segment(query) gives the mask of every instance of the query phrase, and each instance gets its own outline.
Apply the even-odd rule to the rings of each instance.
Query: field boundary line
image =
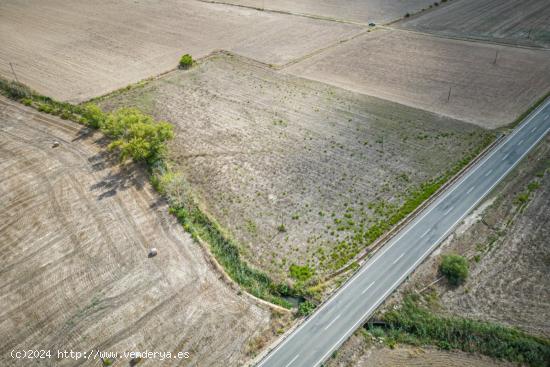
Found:
[[[405,28],[396,27],[387,25],[383,25],[378,28],[390,31],[395,31],[416,34],[428,37],[432,37],[441,39],[445,39],[457,41],[468,42],[479,44],[483,44],[504,47],[532,50],[537,51],[550,52],[550,48],[541,47],[501,42],[497,40],[493,40],[481,38],[471,37],[465,37],[433,33],[411,29]]]
[[[236,4],[222,1],[214,0],[197,0],[204,3],[216,4],[228,6],[249,9],[260,11],[293,16],[302,17],[318,20],[328,21],[340,23],[356,25],[361,26],[368,26],[368,23],[359,22],[350,20],[330,17],[326,16],[318,15],[307,13],[294,12],[282,10],[273,9],[269,8],[263,8],[250,5]]]

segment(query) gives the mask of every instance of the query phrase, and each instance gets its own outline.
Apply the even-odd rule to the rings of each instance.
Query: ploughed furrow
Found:
[[[12,365],[10,350],[31,348],[84,351],[93,348],[116,352],[148,349],[165,352],[190,351],[190,364],[213,365],[240,365],[244,360],[246,341],[268,326],[269,312],[236,293],[219,279],[219,275],[210,266],[201,249],[169,214],[166,205],[151,189],[145,171],[130,164],[123,168],[101,150],[101,134],[0,98],[0,216],[0,335],[0,365]],[[50,365],[93,365],[92,361],[50,360]],[[159,253],[154,259],[147,256],[149,247],[156,247]],[[154,365],[159,361],[149,360],[143,365]],[[221,346],[213,352],[209,343]],[[53,148],[54,140],[61,144]]]

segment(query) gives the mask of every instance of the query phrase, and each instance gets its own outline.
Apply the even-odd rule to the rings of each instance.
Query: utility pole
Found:
[[[10,61],[9,64],[15,79],[18,84],[19,82],[15,72],[13,65]]]
[[[448,97],[447,100],[447,104],[450,100],[451,95],[452,87],[449,87]]]
[[[498,56],[499,54],[499,50],[496,50],[495,57],[493,63],[493,65],[496,65]]]

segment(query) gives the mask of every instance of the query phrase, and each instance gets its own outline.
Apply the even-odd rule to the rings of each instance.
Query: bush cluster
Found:
[[[289,267],[290,276],[294,279],[300,282],[304,282],[311,278],[314,274],[314,269],[313,269],[306,265],[302,266],[301,266],[293,264]]]
[[[181,57],[179,63],[179,68],[182,69],[187,69],[191,67],[193,65],[194,61],[191,55],[187,54],[186,54],[182,56]]]
[[[467,259],[462,256],[453,254],[443,256],[443,259],[440,265],[440,271],[447,279],[452,285],[458,285],[464,282],[468,275],[468,271],[469,265]]]

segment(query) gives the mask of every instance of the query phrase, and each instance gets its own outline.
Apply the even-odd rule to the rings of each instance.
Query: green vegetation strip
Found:
[[[12,99],[43,112],[82,124],[91,128],[98,129],[111,139],[109,149],[118,152],[121,162],[130,158],[136,162],[145,163],[151,174],[152,186],[171,202],[170,212],[175,215],[185,228],[195,239],[199,237],[208,243],[214,255],[230,277],[252,295],[286,308],[291,308],[291,304],[281,297],[287,296],[300,297],[295,290],[285,284],[275,284],[266,274],[251,268],[241,259],[238,247],[233,240],[222,231],[220,226],[200,209],[192,197],[175,199],[174,192],[185,191],[188,197],[191,193],[182,189],[188,185],[169,170],[165,157],[165,142],[173,137],[172,126],[166,122],[158,121],[134,108],[124,108],[106,115],[97,105],[90,103],[79,105],[56,101],[50,98],[38,94],[22,84],[0,78],[0,93]]]
[[[436,178],[423,183],[408,192],[401,206],[395,206],[383,201],[376,202],[369,206],[381,215],[381,219],[367,229],[355,228],[351,244],[346,241],[340,242],[331,253],[330,257],[332,261],[331,267],[334,271],[340,269],[347,264],[364,248],[370,245],[394,226],[411,213],[420,205],[429,198],[441,187],[468,164],[486,148],[495,138],[494,134],[486,134],[482,142],[479,146],[464,157],[442,175]]]
[[[503,359],[536,367],[548,366],[550,359],[550,340],[529,335],[516,329],[486,322],[471,320],[459,317],[445,317],[437,315],[426,308],[417,305],[419,296],[407,296],[400,308],[388,312],[383,315],[383,319],[387,324],[386,328],[368,326],[369,331],[372,335],[384,337],[388,346],[393,347],[397,342],[415,345],[435,345],[442,349],[449,350],[455,349],[471,353],[479,353],[495,358]]]

